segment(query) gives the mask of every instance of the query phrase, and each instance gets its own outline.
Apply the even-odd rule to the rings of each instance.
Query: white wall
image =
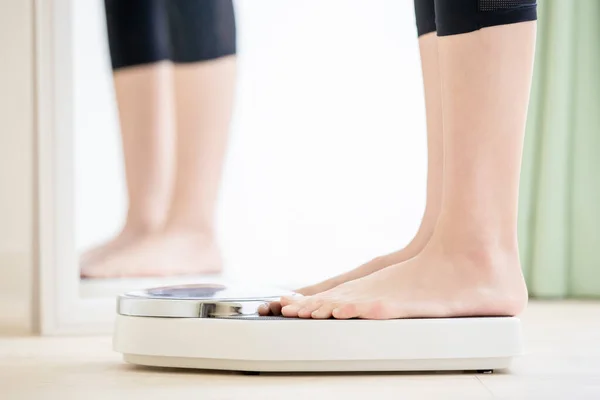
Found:
[[[415,232],[424,209],[426,164],[425,116],[412,0],[238,0],[240,84],[220,210],[220,234],[230,271],[240,278],[255,277],[278,281],[310,281],[348,269],[368,259],[406,244]],[[75,1],[76,149],[77,242],[80,250],[99,242],[116,232],[124,215],[125,200],[120,147],[105,36],[102,0]]]
[[[0,65],[0,322],[0,333],[17,333],[28,332],[33,329],[33,306],[32,295],[35,257],[34,208],[34,158],[35,150],[34,129],[35,125],[34,104],[34,17],[32,1],[1,1],[0,6],[0,47],[3,53]]]

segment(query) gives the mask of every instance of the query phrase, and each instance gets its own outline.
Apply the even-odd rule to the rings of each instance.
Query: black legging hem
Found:
[[[232,0],[105,0],[106,17],[108,38],[111,60],[113,70],[163,61],[171,61],[175,63],[191,63],[207,61],[237,54],[236,23]]]
[[[498,26],[537,20],[537,5],[535,0],[414,0],[417,29],[418,37],[436,31],[438,36],[447,36],[467,33],[494,26]]]

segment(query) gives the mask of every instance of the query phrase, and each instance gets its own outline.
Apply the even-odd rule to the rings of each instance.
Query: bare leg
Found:
[[[532,72],[536,22],[524,22],[487,28],[469,33],[440,37],[439,46],[444,128],[444,175],[442,209],[434,234],[425,249],[416,257],[314,296],[282,299],[282,312],[285,316],[384,319],[418,317],[484,316],[515,315],[521,312],[527,303],[527,291],[521,271],[517,243],[517,206],[520,164]]]
[[[215,273],[221,270],[221,257],[215,240],[214,223],[215,211],[227,141],[229,125],[232,110],[236,68],[236,56],[227,56],[215,60],[185,64],[175,64],[174,77],[176,104],[177,138],[176,153],[176,175],[172,198],[165,226],[97,266],[93,276],[106,277],[159,276],[182,274]]]
[[[108,257],[161,228],[167,215],[172,181],[173,143],[174,135],[172,123],[173,113],[172,80],[171,62],[160,62],[151,64],[120,69],[114,72],[114,82],[119,114],[129,203],[126,221],[121,233],[109,242],[84,253],[81,259],[82,275],[94,277],[97,273],[98,263],[105,261]]]
[[[192,230],[213,236],[215,211],[221,178],[233,101],[236,67],[236,56],[228,56],[217,60],[186,65],[178,65],[175,69],[175,81],[177,108],[178,140],[177,151],[177,177],[167,226],[167,230]]]
[[[317,284],[297,290],[297,292],[307,296],[325,291],[346,282],[361,278],[388,266],[405,261],[415,256],[425,247],[433,232],[439,213],[441,203],[442,191],[443,161],[443,138],[442,119],[441,86],[439,70],[437,38],[436,33],[432,32],[419,37],[419,44],[424,85],[426,106],[428,153],[427,197],[426,209],[420,226],[413,240],[403,249],[377,258],[362,265],[355,269]]]

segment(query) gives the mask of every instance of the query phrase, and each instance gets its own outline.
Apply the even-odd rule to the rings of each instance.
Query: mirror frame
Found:
[[[37,138],[37,196],[38,270],[36,288],[38,303],[38,324],[41,335],[88,334],[110,333],[114,319],[115,299],[89,299],[80,297],[80,280],[75,241],[74,136],[74,78],[73,71],[74,47],[72,12],[74,0],[35,0],[35,38]]]

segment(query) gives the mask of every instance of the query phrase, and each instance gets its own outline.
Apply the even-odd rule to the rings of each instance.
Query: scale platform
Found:
[[[375,320],[313,320],[258,315],[258,308],[291,293],[284,290],[213,284],[197,284],[156,288],[121,295],[118,299],[118,311],[113,341],[114,349],[123,355],[125,361],[133,364],[149,366],[251,372],[296,372],[439,371],[473,371],[486,372],[508,368],[513,358],[522,354],[522,339],[520,321],[514,317]]]

